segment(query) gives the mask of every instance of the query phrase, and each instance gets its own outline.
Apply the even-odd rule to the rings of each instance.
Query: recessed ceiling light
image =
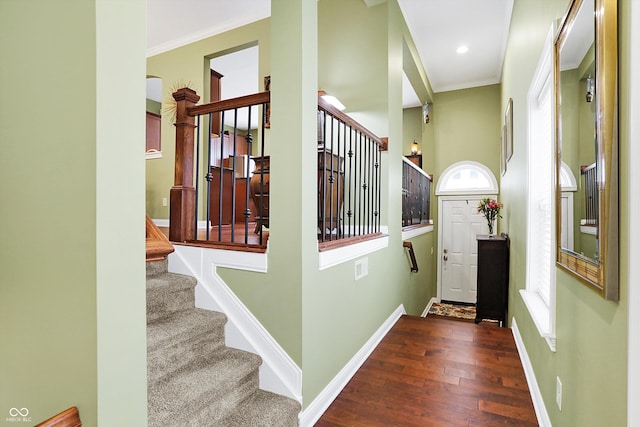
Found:
[[[463,45],[459,47],[458,47],[456,51],[459,54],[463,54],[467,52],[469,50],[467,46]]]

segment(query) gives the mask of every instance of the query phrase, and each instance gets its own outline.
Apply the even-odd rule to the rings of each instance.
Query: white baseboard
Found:
[[[229,318],[225,328],[225,345],[258,354],[264,360],[259,370],[261,388],[302,402],[302,371],[297,365],[229,288],[216,271],[217,267],[228,267],[264,273],[267,269],[267,254],[261,254],[203,248],[198,247],[175,245],[175,252],[169,255],[169,271],[193,276],[197,279],[196,294],[196,307],[223,312]]]
[[[425,308],[421,315],[421,317],[425,317],[428,315],[429,311],[433,304],[439,302],[437,298],[436,297],[432,297]]]
[[[169,219],[152,219],[156,226],[161,227],[168,227],[170,226]],[[206,228],[207,226],[207,221],[201,220],[200,219],[197,223],[197,227],[200,228]]]
[[[533,368],[517,325],[516,319],[512,317],[512,324],[511,328],[519,355],[523,366],[529,389],[539,425],[543,427],[553,427],[546,409],[540,389],[537,382]]]
[[[333,379],[301,414],[299,419],[301,427],[310,427],[314,425],[339,394],[353,376],[400,317],[406,312],[402,303],[386,320],[363,346],[340,371]]]

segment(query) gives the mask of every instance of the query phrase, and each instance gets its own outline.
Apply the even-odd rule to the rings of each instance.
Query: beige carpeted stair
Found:
[[[262,361],[257,355],[225,346],[224,326],[227,320],[225,314],[195,308],[194,288],[197,282],[193,277],[167,273],[167,261],[147,262],[147,348],[148,370],[148,425],[152,427],[167,426],[242,426],[279,427],[298,426],[299,403],[294,400],[259,389],[258,369]]]

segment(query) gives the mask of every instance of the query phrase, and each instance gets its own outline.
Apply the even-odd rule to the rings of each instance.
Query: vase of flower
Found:
[[[487,221],[489,234],[491,236],[495,235],[497,230],[496,221],[498,217],[502,218],[499,210],[503,208],[503,204],[494,199],[488,198],[484,198],[478,203],[477,211],[483,215]]]

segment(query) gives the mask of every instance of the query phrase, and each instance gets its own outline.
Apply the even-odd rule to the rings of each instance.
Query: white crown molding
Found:
[[[197,31],[169,41],[152,46],[147,48],[146,55],[147,58],[184,46],[212,37],[237,28],[269,17],[271,15],[258,14],[253,17],[250,13],[240,17],[239,19],[225,21],[224,24],[213,26],[201,31]]]

